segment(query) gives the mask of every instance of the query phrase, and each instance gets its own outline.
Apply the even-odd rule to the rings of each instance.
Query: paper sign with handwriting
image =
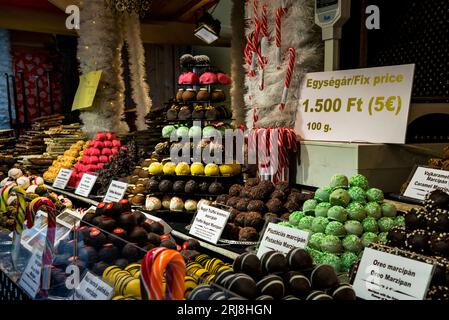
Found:
[[[275,250],[286,254],[290,251],[295,248],[305,248],[307,244],[309,236],[308,232],[284,226],[279,225],[274,223],[269,223],[265,230],[263,235],[256,255],[260,258],[266,252]]]
[[[198,211],[190,230],[190,234],[207,241],[216,244],[220,238],[224,229],[229,218],[230,213],[224,210],[219,209],[211,206],[206,205],[202,205],[198,210]]]

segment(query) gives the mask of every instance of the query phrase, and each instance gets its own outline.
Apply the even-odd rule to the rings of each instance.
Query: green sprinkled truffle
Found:
[[[363,248],[362,243],[359,237],[355,236],[357,235],[348,235],[342,240],[342,244],[345,250],[356,253],[356,254],[360,252]]]
[[[325,253],[321,258],[321,264],[329,265],[333,267],[336,272],[340,272],[342,268],[342,265],[339,257],[334,254],[329,253]]]
[[[369,186],[368,179],[364,176],[360,174],[353,175],[350,179],[349,183],[351,187],[358,187],[363,189],[364,190],[368,190]]]
[[[382,232],[378,234],[378,242],[381,244],[386,244],[388,240],[387,237],[388,233],[386,232]]]
[[[349,194],[353,202],[366,203],[366,194],[364,190],[362,188],[358,187],[351,187],[348,191]]]
[[[368,201],[372,202],[376,202],[381,203],[384,199],[384,195],[383,191],[377,188],[371,188],[366,191],[366,194]]]
[[[380,219],[382,216],[382,212],[381,208],[379,204],[375,202],[369,202],[365,207],[366,212],[368,217],[372,217],[376,219]]]
[[[367,232],[363,234],[361,238],[362,244],[365,248],[366,247],[371,243],[377,243],[378,241],[378,237],[376,233],[371,232]]]
[[[350,197],[348,191],[343,189],[337,189],[331,193],[330,198],[330,202],[333,206],[337,205],[345,207],[350,203]]]
[[[320,202],[329,202],[330,193],[332,192],[332,188],[328,187],[323,187],[316,190],[314,198],[315,199]]]
[[[355,253],[347,251],[342,254],[340,258],[342,264],[342,268],[344,272],[348,272],[352,266],[352,265],[358,261],[358,257]]]
[[[348,205],[347,210],[348,214],[350,219],[359,221],[363,221],[367,216],[367,214],[364,205],[360,204],[362,203],[355,202],[353,202]]]
[[[392,218],[396,217],[397,213],[396,205],[395,207],[393,204],[387,203],[382,203],[381,206],[382,213],[384,217],[388,217]]]
[[[328,224],[329,224],[329,220],[327,218],[323,217],[315,217],[312,223],[312,224],[311,228],[314,233],[321,233],[325,232],[325,230]]]
[[[397,216],[394,218],[394,222],[395,226],[405,226],[405,217],[403,216]]]
[[[346,209],[340,206],[333,206],[328,210],[328,214],[327,216],[329,220],[339,221],[340,222],[344,223],[347,219],[348,214],[347,213]]]
[[[315,209],[315,216],[318,217],[327,217],[328,210],[331,208],[331,204],[327,202],[322,202],[318,204]]]
[[[323,239],[324,239],[326,235],[323,233],[315,233],[309,237],[308,246],[309,246],[314,249],[319,250],[321,250],[321,243]]]
[[[343,248],[340,240],[337,236],[329,235],[328,235],[324,237],[324,238],[321,242],[321,249],[323,252],[334,253],[338,253],[342,252]]]
[[[326,235],[332,235],[340,237],[344,237],[346,235],[346,231],[343,224],[341,222],[335,221],[331,221],[327,226],[325,232]]]
[[[331,179],[330,185],[328,186],[334,190],[340,188],[347,188],[349,184],[348,179],[345,175],[341,174],[335,174]]]
[[[388,232],[394,225],[394,221],[392,218],[388,217],[383,217],[378,220],[378,225],[381,232]]]
[[[362,225],[364,229],[365,232],[372,232],[377,233],[378,231],[378,226],[377,221],[375,218],[371,217],[367,217],[362,221]]]
[[[175,126],[171,125],[163,127],[162,132],[162,133],[163,138],[170,138],[170,137],[172,133],[172,132],[176,130]]]
[[[294,226],[298,225],[300,220],[305,216],[303,212],[301,211],[295,211],[290,214],[289,219],[290,224],[294,225]]]
[[[303,210],[304,214],[309,215],[314,215],[314,211],[318,203],[317,200],[313,199],[308,199],[310,200],[305,201],[303,205]]]
[[[362,235],[364,230],[362,225],[359,221],[353,220],[348,220],[350,221],[346,221],[344,226],[348,234],[352,234],[354,235],[361,236]]]
[[[314,217],[310,216],[306,216],[302,218],[301,218],[297,226],[298,228],[302,230],[307,229],[311,230],[312,222],[313,224]]]

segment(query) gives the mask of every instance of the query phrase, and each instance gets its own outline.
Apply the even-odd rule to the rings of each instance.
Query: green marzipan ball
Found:
[[[328,219],[338,221],[343,223],[344,222],[347,220],[348,213],[347,213],[346,209],[340,206],[332,206],[328,211]]]
[[[388,232],[394,225],[394,221],[392,218],[388,217],[383,217],[378,220],[378,225],[381,232]]]
[[[371,243],[377,243],[378,241],[378,237],[376,233],[372,232],[367,232],[363,234],[361,238],[362,244],[365,248],[366,247]]]
[[[371,217],[367,217],[362,221],[362,225],[365,231],[366,232],[370,232],[377,233],[378,231],[378,226],[377,221],[375,218]]]
[[[318,204],[315,209],[315,216],[318,217],[327,217],[328,210],[331,208],[331,204],[327,202],[322,202]]]
[[[360,238],[355,235],[348,235],[343,239],[342,244],[345,250],[353,252],[357,254],[358,253],[363,249],[363,246],[361,241]]]
[[[316,190],[314,198],[315,199],[320,202],[327,202],[329,201],[329,197],[332,190],[330,187],[323,187]]]
[[[365,208],[366,207],[362,204],[357,202],[353,202],[348,205],[347,210],[348,214],[350,219],[354,220],[361,221],[367,217],[367,214]]]
[[[315,217],[312,223],[311,230],[315,233],[321,233],[325,232],[325,230],[328,224],[329,224],[329,220],[327,218],[321,217]]]
[[[300,220],[297,226],[299,230],[300,229],[302,230],[306,229],[311,230],[312,222],[313,224],[314,217],[310,216],[306,216],[301,219]]]
[[[309,237],[308,246],[309,246],[314,249],[319,250],[321,250],[321,244],[326,235],[323,233],[315,233]]]
[[[376,219],[380,219],[382,216],[382,210],[379,204],[375,202],[369,202],[365,207],[366,212],[368,217],[372,217]]]
[[[362,188],[358,187],[351,187],[348,191],[352,201],[355,202],[366,203],[366,194],[364,190]]]
[[[343,237],[346,235],[346,231],[343,224],[341,222],[335,221],[331,221],[327,226],[325,232],[326,235],[333,235],[339,237]]]
[[[397,209],[396,208],[393,204],[387,203],[382,203],[381,206],[382,213],[384,217],[388,217],[392,218],[396,217],[397,213]]]
[[[384,199],[384,195],[383,191],[377,188],[371,188],[366,191],[366,195],[369,202],[376,202],[381,203]]]
[[[349,220],[348,222],[347,220],[344,226],[348,234],[353,234],[359,236],[361,236],[362,235],[364,230],[362,225],[359,221],[353,220]]]
[[[329,265],[333,267],[336,272],[340,272],[342,268],[341,260],[340,259],[337,255],[330,253],[325,253],[321,258],[321,264]]]
[[[317,200],[313,199],[308,199],[310,200],[305,201],[303,205],[303,211],[306,215],[312,213],[314,213],[314,211],[318,203]]]
[[[340,258],[342,265],[343,270],[344,272],[348,272],[352,266],[352,265],[358,261],[358,257],[355,253],[348,251],[342,254]]]
[[[336,236],[331,235],[327,235],[321,242],[321,250],[325,252],[332,253],[338,253],[342,252],[343,247],[341,242],[339,238]]]
[[[348,191],[340,188],[341,189],[337,189],[331,193],[330,198],[330,202],[332,206],[338,205],[344,207],[345,207],[349,204],[351,199],[349,194]]]
[[[368,179],[364,176],[360,174],[353,175],[350,179],[349,183],[351,187],[358,187],[364,189],[362,190],[367,190],[369,187]]]
[[[345,175],[341,174],[335,174],[331,179],[330,185],[329,185],[332,189],[341,188],[347,188],[349,184],[348,178]]]
[[[289,219],[290,224],[294,225],[294,226],[298,225],[300,220],[305,216],[303,212],[301,211],[295,211],[290,214]]]
[[[405,217],[403,216],[397,216],[394,218],[394,222],[395,226],[405,226]]]

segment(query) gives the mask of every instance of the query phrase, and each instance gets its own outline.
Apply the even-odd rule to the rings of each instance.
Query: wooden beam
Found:
[[[204,6],[212,2],[217,2],[214,0],[201,0],[195,5],[190,8],[179,16],[178,19],[180,21],[185,21],[189,20],[196,11],[200,9]]]
[[[0,28],[25,31],[67,35],[76,35],[76,31],[67,29],[65,25],[65,16],[41,11],[37,12],[34,10],[3,5],[4,6],[0,6]]]

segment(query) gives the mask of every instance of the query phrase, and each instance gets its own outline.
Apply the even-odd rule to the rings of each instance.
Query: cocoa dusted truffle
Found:
[[[209,193],[215,195],[222,193],[223,193],[224,189],[223,185],[221,183],[217,182],[212,182],[209,188]]]
[[[264,180],[260,182],[257,187],[265,189],[269,192],[270,195],[275,189],[275,187],[274,185],[271,181]]]
[[[229,198],[226,204],[228,206],[234,208],[236,208],[236,206],[238,202],[240,199],[240,198],[236,196],[232,196],[234,197]]]
[[[289,194],[291,190],[290,187],[289,183],[285,181],[281,181],[283,182],[278,182],[275,187],[276,192],[277,191],[280,191],[284,193],[285,194]]]
[[[260,185],[258,186],[253,188],[251,193],[250,195],[252,199],[257,200],[264,200],[269,198],[271,194],[272,193],[270,189],[264,188],[264,187]]]
[[[181,181],[175,181],[173,185],[173,191],[177,193],[183,193],[185,189],[185,181],[179,180]]]
[[[237,203],[235,207],[237,210],[242,211],[247,211],[247,207],[249,203],[249,200],[245,199],[240,199]]]
[[[219,195],[216,199],[216,203],[219,204],[226,205],[227,202],[229,198],[229,196],[225,194],[221,194],[223,195]]]
[[[251,227],[259,231],[263,228],[265,221],[260,213],[256,212],[248,212],[244,217],[244,227]]]
[[[250,178],[246,181],[245,186],[253,187],[256,186],[260,183],[260,179],[258,178]]]
[[[239,226],[233,223],[227,223],[224,229],[223,234],[224,238],[234,240],[238,240],[239,238],[239,233],[241,229]]]
[[[279,190],[276,190],[271,193],[270,198],[276,198],[282,201],[285,200],[286,196],[286,195],[283,191]]]
[[[239,232],[239,241],[257,241],[259,238],[259,234],[255,228],[249,227],[244,227],[246,228],[242,228]]]
[[[284,206],[285,209],[289,212],[299,211],[301,209],[301,205],[296,202],[292,201],[287,201]]]
[[[248,202],[247,210],[250,211],[260,212],[262,213],[266,211],[266,208],[264,202],[260,200],[252,200]]]
[[[198,189],[198,185],[196,181],[192,180],[189,180],[185,185],[185,192],[188,193],[197,193]]]
[[[169,180],[162,180],[159,184],[159,191],[165,193],[172,192],[173,188],[173,183]]]
[[[266,204],[266,206],[269,212],[272,212],[278,214],[282,213],[283,209],[283,205],[282,203],[279,199],[273,198],[275,199],[270,199]]]
[[[207,193],[209,188],[209,185],[211,185],[207,182],[201,182],[199,185],[199,191],[202,193]]]
[[[148,191],[151,192],[155,192],[159,191],[159,181],[158,181],[155,179],[150,179],[150,181],[148,187]]]
[[[275,223],[279,218],[277,214],[269,212],[264,215],[264,219],[268,222],[272,222]]]
[[[243,188],[243,186],[238,184],[235,184],[231,186],[229,190],[229,195],[232,196],[237,197],[239,196],[241,191]]]
[[[233,222],[237,216],[239,213],[240,215],[240,211],[236,210],[238,209],[231,208],[230,210],[230,214],[228,222]]]
[[[240,193],[240,197],[243,198],[251,198],[254,191],[254,188],[246,186],[245,187],[241,189]]]

